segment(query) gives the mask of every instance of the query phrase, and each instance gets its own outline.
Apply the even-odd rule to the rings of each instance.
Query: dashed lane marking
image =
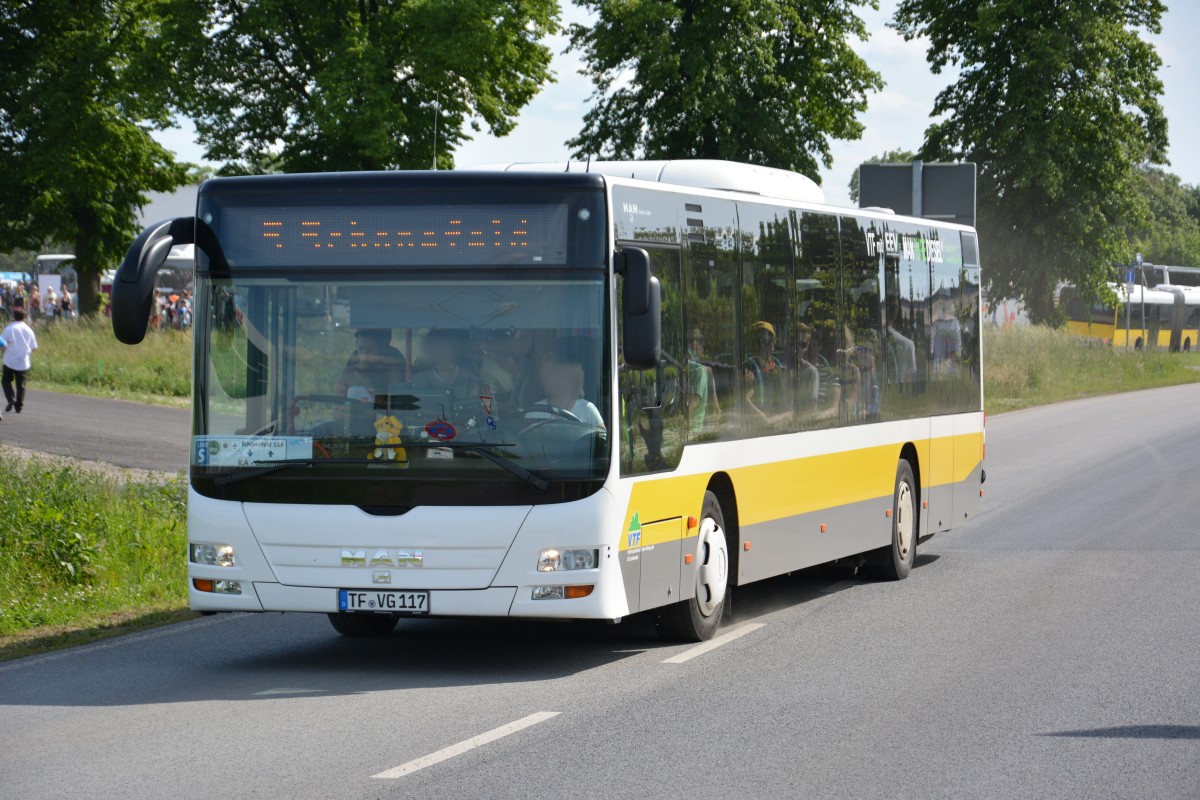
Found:
[[[669,658],[664,659],[662,663],[681,664],[765,626],[765,623],[747,623],[729,630],[723,634]]]
[[[396,779],[470,751],[484,745],[518,732],[531,726],[558,716],[561,712],[542,711],[532,714],[469,739],[372,776],[378,779]]]

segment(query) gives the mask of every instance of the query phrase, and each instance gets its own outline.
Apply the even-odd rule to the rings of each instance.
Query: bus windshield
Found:
[[[607,471],[611,422],[604,332],[606,286],[599,270],[534,269],[517,276],[457,268],[436,273],[402,272],[355,277],[263,274],[202,277],[196,317],[198,356],[193,482],[201,493],[231,499],[394,506],[552,502],[595,490]]]

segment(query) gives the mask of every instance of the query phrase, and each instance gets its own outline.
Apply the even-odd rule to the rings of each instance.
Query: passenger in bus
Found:
[[[603,418],[595,405],[584,397],[584,369],[579,361],[563,354],[549,353],[543,357],[540,367],[541,382],[545,395],[525,416],[530,419],[549,418],[556,416],[554,412],[537,410],[537,406],[549,406],[557,410],[566,412],[580,421],[597,428],[605,428]]]
[[[797,367],[797,409],[803,412],[817,407],[820,395],[820,379],[818,367],[813,362],[814,358],[811,327],[801,322],[799,328],[799,363]]]
[[[509,329],[491,331],[479,352],[480,373],[481,381],[480,394],[493,397],[496,407],[503,410],[515,406],[514,389],[529,356],[531,341],[522,331]]]
[[[962,348],[962,336],[961,327],[955,312],[955,303],[947,290],[941,289],[934,295],[931,331],[931,356],[934,373],[945,375],[952,375],[956,373]]]
[[[433,328],[426,334],[422,346],[421,370],[413,377],[412,387],[419,389],[450,390],[452,400],[461,401],[474,399],[477,404],[480,393],[480,377],[464,366],[464,357],[468,338],[465,331]]]
[[[888,382],[910,383],[916,379],[916,346],[913,340],[898,332],[894,327],[900,311],[900,299],[893,296],[887,301],[887,317],[885,329],[885,337],[887,349]]]
[[[399,350],[391,346],[392,329],[375,329],[363,328],[356,331],[356,347],[336,380],[335,391],[338,396],[346,397],[351,387],[361,387],[372,396],[386,393],[390,385],[405,380],[405,357]]]
[[[859,372],[859,382],[854,414],[856,418],[873,417],[878,414],[879,398],[879,388],[875,354],[877,347],[877,336],[875,330],[862,330],[859,334],[859,343],[854,349],[854,360]]]
[[[753,325],[751,343],[753,351],[745,360],[743,366],[747,403],[751,416],[772,424],[781,423],[791,416],[792,410],[788,401],[786,369],[781,361],[775,354],[776,333],[774,325],[766,321],[758,321]]]
[[[689,418],[689,434],[694,436],[704,431],[706,427],[714,424],[721,412],[712,365],[703,361],[704,341],[703,335],[699,327],[694,327],[689,338],[688,359],[686,366],[688,390],[687,403]]]

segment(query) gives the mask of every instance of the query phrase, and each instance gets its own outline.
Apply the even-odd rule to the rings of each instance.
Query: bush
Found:
[[[39,625],[68,625],[86,617],[147,607],[182,606],[185,600],[186,484],[181,477],[160,482],[124,483],[103,474],[37,459],[25,461],[0,448],[0,471],[4,476],[4,490],[0,495],[0,635],[16,633]]]

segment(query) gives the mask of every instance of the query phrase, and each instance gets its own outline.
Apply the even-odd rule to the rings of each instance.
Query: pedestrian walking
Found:
[[[22,413],[25,394],[26,376],[31,366],[31,354],[37,347],[37,341],[33,329],[25,322],[26,314],[24,309],[13,309],[13,321],[0,334],[6,344],[4,349],[2,375],[0,379],[6,402],[5,412],[12,411]]]
[[[6,349],[7,345],[6,340],[0,335],[0,359],[2,359]],[[4,420],[3,419],[3,415],[4,414],[0,413],[0,421]]]

